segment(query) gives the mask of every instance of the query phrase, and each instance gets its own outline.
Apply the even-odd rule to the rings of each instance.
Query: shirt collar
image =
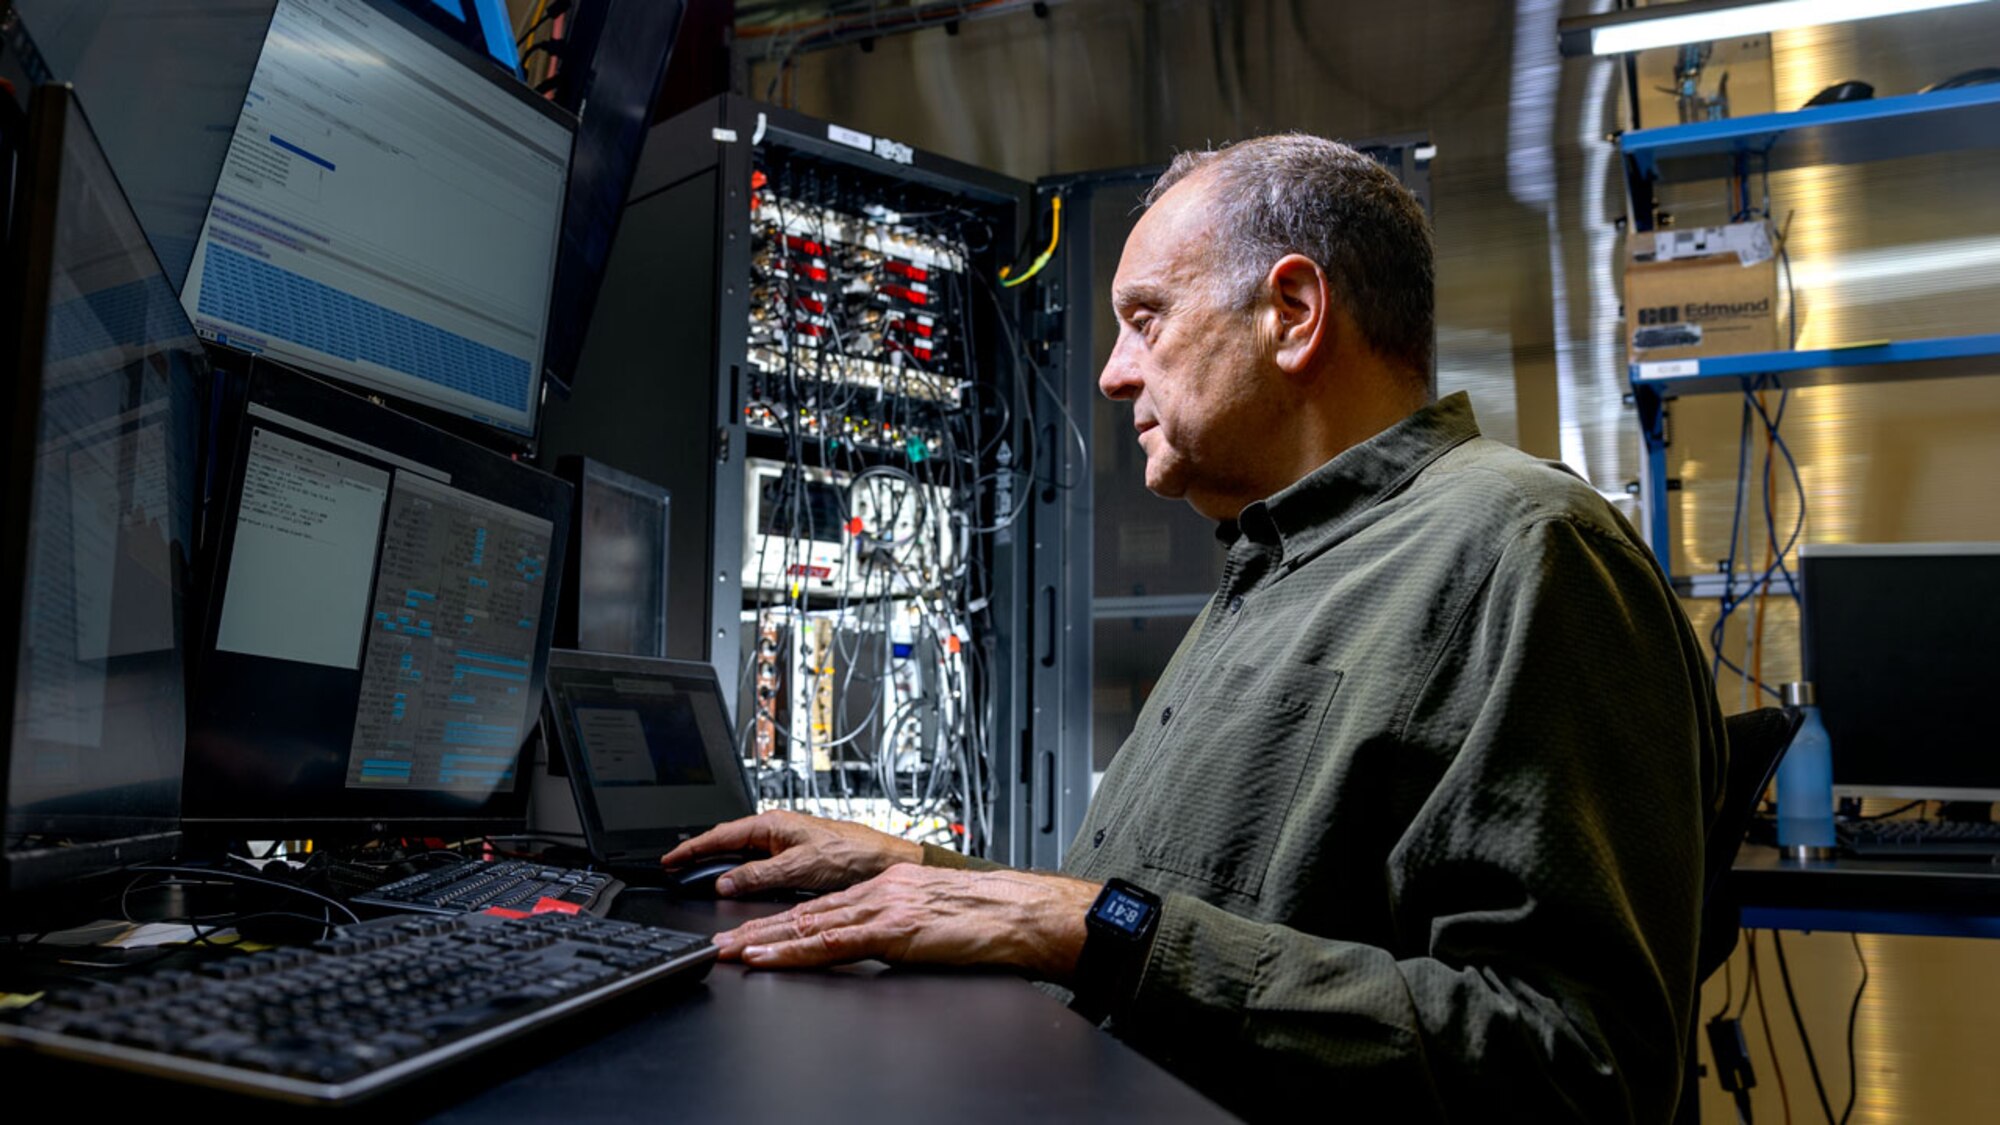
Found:
[[[1245,537],[1256,543],[1279,546],[1286,559],[1309,553],[1327,541],[1346,519],[1391,495],[1441,455],[1480,433],[1467,393],[1457,392],[1422,408],[1368,440],[1350,448],[1276,494],[1246,507],[1237,518],[1218,525],[1217,537],[1229,545]]]

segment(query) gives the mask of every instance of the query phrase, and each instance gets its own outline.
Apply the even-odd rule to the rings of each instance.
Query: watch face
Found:
[[[1140,934],[1152,910],[1150,905],[1116,888],[1105,891],[1095,912],[1098,919],[1134,936]]]

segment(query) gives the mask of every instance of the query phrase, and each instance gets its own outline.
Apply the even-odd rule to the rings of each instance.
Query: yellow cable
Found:
[[[517,43],[532,31],[539,26],[550,0],[540,0],[529,17],[525,28],[517,32],[516,39]]]
[[[1024,283],[1039,273],[1050,261],[1060,241],[1062,197],[1057,195],[1052,198],[1052,231],[1050,243],[1037,257],[1026,272],[1017,277],[1010,278],[1011,267],[1002,267],[999,274],[1003,288],[1011,288]]]

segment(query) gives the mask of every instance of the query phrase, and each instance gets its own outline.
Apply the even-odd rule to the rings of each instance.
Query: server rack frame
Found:
[[[870,138],[790,110],[725,94],[654,126],[645,142],[570,394],[552,390],[544,410],[541,456],[580,453],[672,488],[675,498],[668,583],[670,656],[711,662],[734,710],[740,693],[744,466],[750,439],[742,416],[747,383],[752,239],[751,178],[758,149],[780,150],[951,194],[982,211],[993,225],[991,249],[967,265],[992,277],[1045,204],[1033,185],[887,140]],[[1065,491],[1017,478],[1012,488],[1033,490],[1017,522],[990,538],[991,634],[980,638],[990,675],[987,705],[993,816],[987,856],[1021,866],[1055,867],[1076,830],[1089,795],[1089,631],[1075,611],[1079,591],[1087,614],[1090,550],[1088,486]],[[1020,375],[1036,402],[1037,433],[1018,412],[1005,441],[1015,464],[1062,465],[1071,439],[1062,421],[1073,390],[1036,332],[1025,300],[1040,287],[1026,284],[1003,296],[1039,370]],[[1005,334],[990,331],[973,363],[989,374],[1014,364]],[[1044,285],[1061,277],[1060,263],[1051,263]]]

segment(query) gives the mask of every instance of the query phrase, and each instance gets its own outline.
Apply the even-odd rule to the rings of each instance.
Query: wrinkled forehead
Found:
[[[1207,193],[1198,174],[1180,182],[1143,213],[1127,239],[1112,286],[1111,300],[1116,307],[1143,293],[1182,291],[1202,283],[1210,269],[1212,245],[1219,227],[1207,204]]]

